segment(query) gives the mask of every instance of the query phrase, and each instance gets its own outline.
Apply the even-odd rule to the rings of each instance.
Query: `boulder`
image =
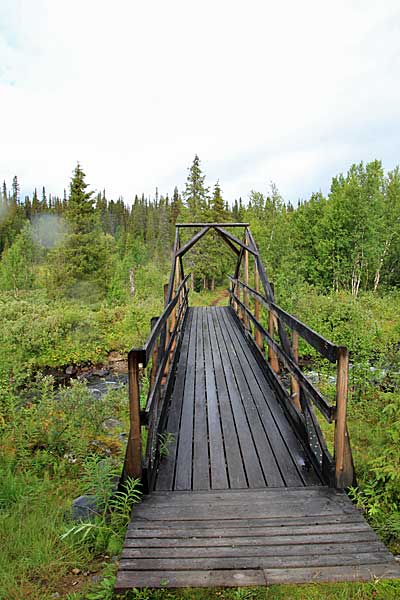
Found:
[[[72,519],[75,521],[93,521],[100,512],[99,507],[96,501],[96,497],[91,495],[83,495],[73,500],[72,509]]]

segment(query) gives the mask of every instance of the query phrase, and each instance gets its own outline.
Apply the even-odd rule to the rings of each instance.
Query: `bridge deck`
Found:
[[[125,542],[115,587],[117,593],[136,587],[239,586],[292,582],[365,580],[377,577],[400,577],[400,567],[344,493],[322,485],[317,473],[310,465],[307,454],[280,405],[230,309],[214,308],[190,308],[185,326],[170,403],[166,428],[175,437],[168,454],[161,461],[156,482],[156,490],[134,509]]]
[[[175,440],[169,446],[169,454],[162,459],[156,484],[156,490],[197,490],[239,488],[283,487],[319,485],[320,479],[312,467],[305,451],[279,404],[231,311],[228,307],[189,308],[178,364],[175,384],[172,394],[166,430],[173,434]]]
[[[132,522],[128,529],[115,586],[116,592],[122,592],[133,587],[244,586],[317,581],[345,581],[400,577],[400,567],[344,493],[327,487],[304,487],[300,488],[272,488],[216,491],[154,492],[134,509]]]

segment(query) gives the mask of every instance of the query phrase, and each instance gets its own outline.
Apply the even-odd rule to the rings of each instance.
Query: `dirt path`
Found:
[[[229,296],[229,291],[225,289],[223,290],[222,290],[220,294],[211,302],[211,306],[215,306],[219,304],[223,299]]]

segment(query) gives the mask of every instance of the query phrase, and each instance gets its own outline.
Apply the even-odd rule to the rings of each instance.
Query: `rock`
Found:
[[[99,449],[104,455],[109,456],[112,454],[111,449],[103,442],[99,440],[94,440],[90,442],[90,445],[95,447]]]
[[[75,568],[71,570],[72,574],[77,575],[78,575],[82,572],[81,571],[79,568]]]
[[[109,375],[109,370],[104,368],[100,369],[96,369],[92,371],[92,375],[99,377],[104,377],[108,375]]]
[[[69,365],[65,370],[66,375],[72,376],[73,375],[76,373],[76,367],[72,366],[74,365]]]
[[[54,592],[51,597],[55,599],[60,598],[61,598],[61,596],[58,592]]]
[[[121,427],[123,426],[122,422],[115,418],[109,418],[104,421],[103,426],[105,430],[109,430],[113,429],[117,427]]]
[[[73,500],[72,508],[72,519],[75,521],[93,521],[99,513],[99,508],[96,501],[96,497],[91,495],[83,495]]]

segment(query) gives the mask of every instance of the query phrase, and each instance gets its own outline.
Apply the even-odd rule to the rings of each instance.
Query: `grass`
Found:
[[[348,583],[293,585],[274,585],[269,587],[221,589],[211,588],[205,589],[191,588],[178,591],[174,590],[143,590],[139,592],[131,592],[125,596],[126,600],[397,600],[400,596],[400,581],[386,580],[382,580],[369,583]]]
[[[41,294],[34,292],[16,299],[5,294],[0,302],[0,382],[3,389],[0,452],[0,600],[50,600],[55,593],[68,600],[111,600],[116,564],[120,540],[114,540],[114,551],[61,537],[71,525],[69,518],[72,499],[85,492],[82,466],[89,452],[109,453],[121,462],[123,453],[122,443],[101,429],[103,419],[113,415],[122,421],[126,430],[127,407],[126,392],[116,392],[99,404],[80,386],[74,386],[57,401],[48,379],[33,380],[31,372],[47,364],[58,366],[71,363],[100,362],[111,349],[124,352],[134,339],[138,345],[148,336],[150,315],[159,314],[160,301],[138,295],[134,303],[118,306],[101,305],[90,307],[67,301],[51,303]],[[298,304],[290,307],[300,318],[327,336],[349,344],[362,367],[352,373],[349,413],[349,426],[360,487],[357,497],[372,524],[394,552],[399,550],[400,529],[395,519],[399,504],[399,453],[398,449],[400,409],[398,389],[392,380],[384,391],[369,374],[369,358],[377,362],[389,356],[391,371],[400,362],[396,348],[400,326],[398,298],[395,293],[384,298],[364,295],[356,303],[349,297],[321,298],[312,292],[299,296]],[[368,583],[291,585],[256,588],[164,590],[143,590],[126,594],[127,600],[268,600],[371,599],[394,600],[400,597],[400,581],[381,581]],[[225,305],[228,299],[223,289],[191,293],[191,306]],[[333,439],[333,425],[324,425],[330,445]],[[28,333],[22,347],[18,341],[24,331]],[[102,578],[98,583],[91,580],[93,573]],[[92,440],[101,440],[94,451]],[[75,567],[81,571],[77,576],[71,572]]]

